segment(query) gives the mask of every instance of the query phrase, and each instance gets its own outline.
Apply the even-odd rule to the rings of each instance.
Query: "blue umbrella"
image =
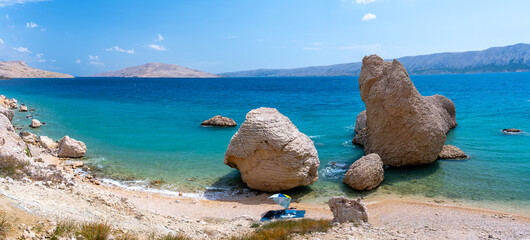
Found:
[[[277,193],[279,194],[275,194],[269,197],[269,199],[273,199],[277,204],[285,208],[286,209],[288,209],[289,206],[291,201],[292,200],[290,196],[283,194]]]

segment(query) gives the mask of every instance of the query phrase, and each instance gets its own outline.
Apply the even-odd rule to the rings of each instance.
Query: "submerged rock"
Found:
[[[79,158],[84,156],[87,150],[86,145],[82,142],[69,137],[70,136],[64,136],[59,142],[59,144],[58,157],[69,158]]]
[[[451,145],[444,145],[442,150],[439,154],[438,158],[441,159],[465,159],[469,157],[462,151],[462,150],[455,146]]]
[[[362,203],[360,198],[353,200],[341,196],[339,197],[335,197],[331,198],[328,202],[330,209],[333,213],[334,219],[333,217],[333,222],[343,223],[348,222],[358,223],[363,222],[368,222],[368,215],[366,206]]]
[[[242,179],[249,188],[265,191],[280,191],[314,183],[318,179],[319,157],[311,139],[299,131],[295,125],[286,117],[273,108],[259,108],[251,111],[246,115],[246,119],[237,133],[233,136],[225,154],[224,163],[229,166],[240,171]]]
[[[234,120],[220,115],[217,115],[201,123],[202,126],[214,126],[229,127],[233,127],[237,125],[235,121]]]
[[[447,132],[456,126],[454,102],[443,96],[437,95],[424,97],[417,90],[411,81],[406,70],[401,63],[396,60],[392,62],[386,62],[375,54],[364,58],[359,81],[361,97],[366,106],[366,116],[359,114],[356,125],[359,125],[357,135],[353,142],[364,146],[365,153],[377,153],[385,165],[396,166],[419,165],[432,163],[436,160],[445,142]]]
[[[379,155],[373,153],[362,157],[351,165],[349,169],[345,175],[343,182],[352,188],[356,190],[370,190],[375,188],[381,184],[384,179],[384,175],[383,164]]]
[[[502,132],[503,133],[507,134],[520,133],[523,131],[518,129],[512,128],[508,128],[510,129],[503,129]]]
[[[33,128],[37,128],[41,126],[42,125],[40,121],[36,119],[32,119],[30,127],[31,126]]]

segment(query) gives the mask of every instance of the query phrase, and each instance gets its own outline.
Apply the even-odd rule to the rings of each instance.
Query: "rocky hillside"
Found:
[[[218,75],[207,73],[173,64],[153,63],[148,63],[143,65],[137,66],[129,67],[115,71],[106,72],[93,75],[95,77],[128,77],[151,78],[204,78],[219,77]]]
[[[21,78],[73,78],[73,76],[68,74],[52,72],[38,69],[27,66],[26,62],[20,61],[9,61],[5,62],[0,62],[0,79]]]
[[[440,53],[425,55],[403,57],[396,59],[402,63],[410,74],[442,74],[465,73],[509,72],[530,71],[530,44],[519,43],[519,44],[502,47],[495,47],[480,51],[474,51],[450,53]],[[235,72],[224,73],[219,75],[230,77],[294,77],[317,76],[359,76],[362,64],[358,62],[353,63],[337,64],[336,65],[308,67],[291,69],[263,69]]]

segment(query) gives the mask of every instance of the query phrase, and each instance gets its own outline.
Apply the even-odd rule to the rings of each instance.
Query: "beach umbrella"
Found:
[[[291,197],[287,195],[278,193],[279,194],[275,194],[269,197],[269,199],[273,199],[277,204],[287,209],[288,209],[289,206],[291,201]]]

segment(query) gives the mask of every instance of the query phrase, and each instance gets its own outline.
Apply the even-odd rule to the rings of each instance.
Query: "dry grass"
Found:
[[[271,222],[266,224],[259,228],[253,233],[248,234],[238,237],[231,239],[236,240],[262,240],[271,239],[286,240],[291,239],[293,234],[298,234],[303,235],[308,233],[317,232],[327,232],[331,227],[331,221],[327,220],[321,220],[304,219],[300,220],[287,220]]]
[[[79,235],[83,236],[85,240],[107,240],[109,237],[112,229],[110,225],[108,223],[104,223],[93,222],[89,223],[84,223],[80,226]]]
[[[64,221],[59,221],[59,222],[55,228],[51,237],[49,238],[52,240],[56,240],[60,238],[61,237],[69,237],[73,234],[75,233],[78,228],[78,225],[74,222],[70,220],[62,220]]]
[[[0,176],[3,177],[10,177],[14,179],[19,179],[23,177],[26,170],[26,167],[30,164],[27,162],[19,161],[12,156],[4,156],[0,157]]]
[[[12,227],[11,222],[8,217],[7,217],[5,212],[0,211],[0,239],[5,239],[7,236]]]
[[[129,232],[125,232],[120,234],[115,237],[115,240],[138,240],[138,237],[134,234]]]
[[[188,237],[183,234],[179,234],[181,233],[177,234],[170,234],[164,235],[156,239],[159,240],[190,240],[192,239]]]

